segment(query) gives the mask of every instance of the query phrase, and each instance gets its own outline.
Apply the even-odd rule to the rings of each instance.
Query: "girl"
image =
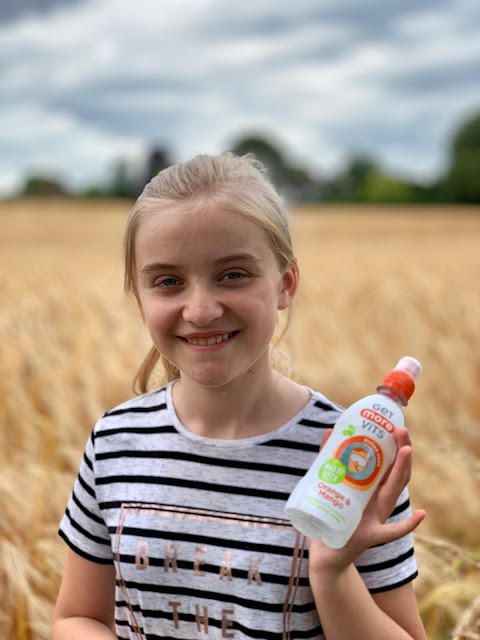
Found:
[[[406,429],[397,433],[398,455],[389,475],[371,502],[354,536],[344,548],[333,551],[317,540],[306,541],[286,520],[284,509],[289,494],[309,465],[342,410],[319,393],[278,374],[270,365],[269,348],[279,310],[288,309],[297,290],[298,276],[283,205],[261,167],[251,156],[239,157],[226,153],[216,157],[201,156],[163,171],[146,186],[128,218],[125,240],[125,287],[133,292],[154,344],[136,379],[142,395],[104,414],[93,431],[59,533],[71,547],[54,617],[53,640],[100,640],[114,637],[135,639],[214,638],[384,640],[425,639],[412,587],[416,571],[411,533],[425,516],[423,510],[411,514],[406,487],[411,467],[411,451]],[[148,392],[148,384],[158,359],[162,358],[169,380],[165,387]]]

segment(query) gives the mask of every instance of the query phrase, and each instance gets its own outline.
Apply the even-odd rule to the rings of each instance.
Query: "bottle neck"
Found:
[[[381,385],[377,388],[377,392],[388,397],[401,407],[405,407],[408,403],[406,398],[400,392],[393,388],[385,385]]]

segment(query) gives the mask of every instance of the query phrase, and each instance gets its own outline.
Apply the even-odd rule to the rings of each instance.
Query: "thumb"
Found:
[[[326,443],[332,434],[333,430],[331,427],[330,429],[326,429],[323,434],[321,443],[320,448],[321,450]]]

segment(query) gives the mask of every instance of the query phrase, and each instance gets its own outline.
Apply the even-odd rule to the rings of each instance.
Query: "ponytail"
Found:
[[[177,379],[180,375],[179,370],[163,356],[159,352],[153,344],[134,379],[134,392],[138,394],[146,393],[149,389],[149,384],[153,376],[157,364],[160,359],[162,363],[164,371],[164,377],[167,382]]]

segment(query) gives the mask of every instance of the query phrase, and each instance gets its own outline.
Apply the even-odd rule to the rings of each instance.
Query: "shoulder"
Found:
[[[128,400],[113,408],[106,411],[103,417],[108,417],[125,413],[133,413],[136,411],[142,412],[157,409],[166,403],[166,397],[167,385],[160,388],[135,397]]]
[[[168,409],[167,404],[167,391],[168,385],[128,400],[111,409],[107,410],[98,421],[93,432],[93,436],[98,435],[113,428],[125,426],[137,427],[142,425],[157,424],[164,421],[166,417]]]
[[[343,407],[330,400],[323,394],[316,390],[308,388],[311,395],[311,401],[308,407],[308,413],[311,418],[319,421],[329,426],[333,426],[336,421],[344,411]]]

